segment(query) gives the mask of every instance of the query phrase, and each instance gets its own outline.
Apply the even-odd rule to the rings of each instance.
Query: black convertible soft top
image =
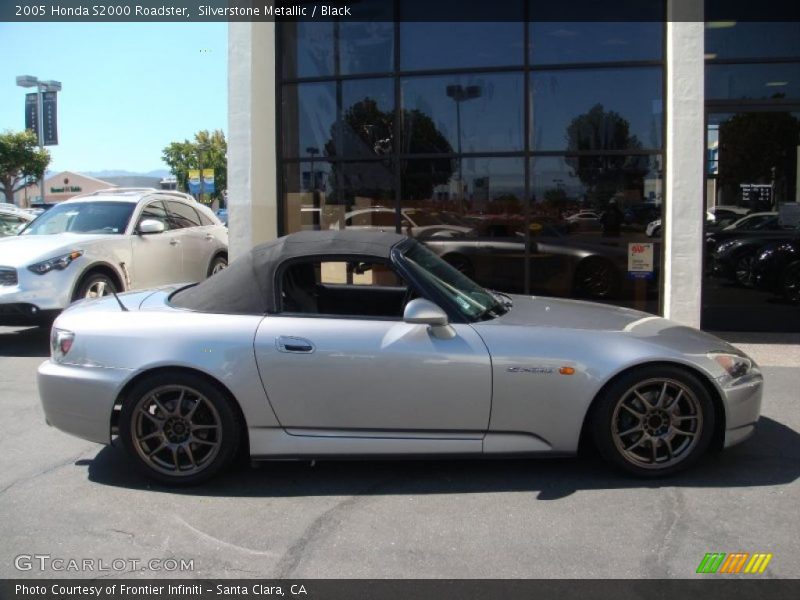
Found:
[[[171,296],[170,302],[173,306],[203,312],[231,314],[259,314],[276,313],[279,309],[279,299],[275,288],[276,274],[281,265],[287,261],[301,257],[324,256],[338,257],[354,255],[389,260],[392,248],[408,238],[398,234],[376,231],[331,230],[298,232],[255,247],[245,255],[232,262],[228,268],[197,284],[180,290]]]

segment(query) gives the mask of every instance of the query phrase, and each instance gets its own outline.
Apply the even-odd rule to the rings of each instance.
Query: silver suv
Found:
[[[0,325],[43,324],[72,302],[79,299],[103,296],[110,293],[203,279],[227,266],[228,239],[227,230],[212,211],[185,194],[146,188],[114,188],[76,197],[61,203],[39,216],[18,235],[0,239]]]

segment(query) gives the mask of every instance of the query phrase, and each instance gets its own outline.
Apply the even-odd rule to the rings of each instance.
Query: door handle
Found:
[[[169,241],[170,245],[175,246],[179,244],[180,244],[180,240],[174,238]]]
[[[288,353],[302,353],[309,354],[314,352],[315,348],[312,342],[304,338],[285,336],[278,336],[276,339],[276,347],[278,351]]]

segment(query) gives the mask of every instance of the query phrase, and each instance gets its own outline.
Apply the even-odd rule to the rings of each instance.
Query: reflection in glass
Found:
[[[705,51],[707,59],[742,59],[765,58],[800,58],[800,23],[796,22],[729,22],[706,22]]]
[[[522,65],[524,58],[523,50],[524,22],[419,22],[403,21],[400,26],[401,56],[401,70],[509,66]]]
[[[314,230],[327,229],[331,222],[326,222],[322,210],[327,206],[331,188],[331,164],[325,159],[295,163],[285,163],[283,171],[284,206],[284,229],[287,234],[303,230]]]
[[[299,21],[295,22],[286,21],[281,24],[282,53],[283,61],[283,78],[314,77],[332,75],[334,71],[334,23],[318,21],[312,22]]]
[[[459,149],[464,152],[481,152],[522,150],[524,125],[523,112],[523,77],[521,73],[487,74],[463,76],[434,76],[403,79],[401,83],[403,107],[405,111],[403,125],[403,152],[444,153]]]
[[[283,85],[282,104],[283,154],[286,158],[308,157],[313,154],[321,154],[331,152],[335,147],[330,143],[332,128],[336,119],[336,84],[332,82]]]
[[[340,72],[345,75],[363,73],[374,73],[392,71],[394,63],[394,23],[385,21],[354,22],[344,20],[339,23],[339,38]],[[388,5],[382,2],[381,7],[385,9]],[[387,16],[391,20],[391,13]],[[360,11],[364,6],[359,6]]]
[[[663,176],[660,156],[639,156],[534,157],[531,167],[531,232],[539,252],[556,261],[556,270],[551,280],[534,277],[533,289],[555,294],[609,301],[653,312],[657,311],[660,245],[660,227],[654,231],[655,224],[660,223],[663,194]],[[636,279],[628,272],[628,254],[632,245],[654,243],[653,272]],[[534,276],[543,274],[536,270]]]
[[[661,68],[633,68],[629,69],[608,69],[534,72],[531,77],[531,98],[532,108],[531,143],[534,150],[580,150],[661,149],[663,140],[662,73]]]
[[[712,64],[706,65],[706,100],[737,100],[742,99],[761,100],[768,99],[773,100],[800,99],[800,63],[785,63],[781,64],[748,64],[732,65]]]
[[[537,65],[645,60],[662,60],[664,23],[656,22],[597,22],[533,22],[529,24],[530,32],[530,48],[531,64]]]
[[[387,155],[393,152],[394,122],[394,87],[393,80],[389,78],[380,79],[346,80],[342,82],[342,95],[343,109],[341,122],[336,124],[331,138],[337,141],[338,147],[328,149],[328,154],[353,158],[362,158]]]
[[[800,331],[800,260],[800,191],[797,184],[800,137],[800,114],[784,112],[741,112],[735,114],[709,113],[708,120],[707,204],[716,219],[706,225],[702,324],[704,328],[720,330],[757,331]]]

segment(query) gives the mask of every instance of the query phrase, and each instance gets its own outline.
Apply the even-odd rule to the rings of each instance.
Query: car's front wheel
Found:
[[[594,440],[601,454],[608,460],[627,471],[638,476],[651,477],[668,475],[686,468],[696,461],[709,448],[714,428],[715,416],[713,404],[708,392],[696,376],[677,367],[665,366],[654,366],[637,369],[623,375],[606,389],[594,408],[592,426]]]
[[[84,299],[98,298],[118,292],[117,286],[113,279],[104,273],[96,272],[85,276],[77,287],[73,297],[73,301]]]
[[[800,261],[796,261],[791,263],[784,269],[781,284],[781,289],[782,293],[786,299],[793,303],[800,303]]]
[[[171,485],[192,485],[208,480],[229,465],[237,452],[240,438],[240,428],[234,410],[221,390],[200,376],[184,372],[160,372],[138,382],[128,393],[122,405],[119,423],[119,435],[124,446],[144,475]]]

